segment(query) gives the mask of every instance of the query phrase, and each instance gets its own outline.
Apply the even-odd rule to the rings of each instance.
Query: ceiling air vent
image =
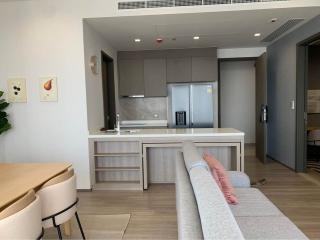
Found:
[[[202,5],[202,0],[175,0],[175,6],[191,6]]]
[[[119,10],[124,9],[136,9],[145,8],[145,3],[147,2],[143,1],[132,1],[128,2],[118,2],[118,8]]]
[[[226,4],[231,4],[231,0],[204,0],[203,3],[203,5],[211,5]]]
[[[265,2],[269,2],[284,1],[291,1],[289,0],[232,0],[233,5],[234,4],[245,3],[254,3]]]
[[[273,2],[288,1],[292,1],[290,0],[154,0],[136,1],[129,0],[122,2],[118,2],[118,9],[120,10],[131,9],[152,8],[170,7],[191,6],[199,6],[204,5],[202,6],[215,5],[224,4],[229,5],[247,3],[258,3]]]
[[[264,42],[271,42],[278,38],[286,32],[293,28],[304,20],[305,19],[291,19],[289,20],[281,26],[276,30],[270,34],[265,38],[261,41]]]
[[[150,0],[152,1],[147,1],[147,8],[153,8],[166,7],[170,7],[174,6],[174,4],[173,0]]]
[[[261,2],[261,0],[232,0],[233,3],[250,3]]]

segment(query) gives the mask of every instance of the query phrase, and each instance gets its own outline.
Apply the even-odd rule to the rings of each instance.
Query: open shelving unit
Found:
[[[103,141],[95,141],[91,142],[93,151],[91,154],[93,181],[93,190],[143,190],[143,185],[142,156],[141,143],[138,141]]]
[[[95,169],[96,173],[98,171],[140,171],[140,168],[138,167],[103,167],[99,168],[99,167]]]

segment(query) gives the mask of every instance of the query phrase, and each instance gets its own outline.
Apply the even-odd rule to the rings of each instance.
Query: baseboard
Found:
[[[77,189],[78,192],[92,192],[92,189]]]

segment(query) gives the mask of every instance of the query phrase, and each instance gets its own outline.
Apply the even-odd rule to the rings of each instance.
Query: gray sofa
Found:
[[[280,210],[257,189],[250,187],[250,180],[246,174],[238,172],[228,172],[229,176],[234,187],[239,201],[239,205],[229,205],[225,200],[223,195],[215,181],[213,179],[206,163],[202,158],[193,143],[186,141],[183,145],[183,152],[179,154],[176,164],[176,196],[178,227],[178,235],[180,240],[213,239],[221,240],[224,239],[273,239],[308,239]]]

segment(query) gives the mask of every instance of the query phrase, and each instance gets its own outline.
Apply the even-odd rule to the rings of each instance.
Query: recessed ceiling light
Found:
[[[160,44],[163,42],[163,38],[162,37],[158,37],[156,40],[157,43]]]
[[[254,36],[256,37],[260,37],[261,35],[261,33],[255,33]]]
[[[193,39],[195,40],[199,40],[201,38],[198,36],[194,36]]]
[[[269,20],[270,23],[274,23],[279,19],[277,18],[273,18]]]
[[[133,40],[137,43],[141,42],[141,39],[137,38]]]

